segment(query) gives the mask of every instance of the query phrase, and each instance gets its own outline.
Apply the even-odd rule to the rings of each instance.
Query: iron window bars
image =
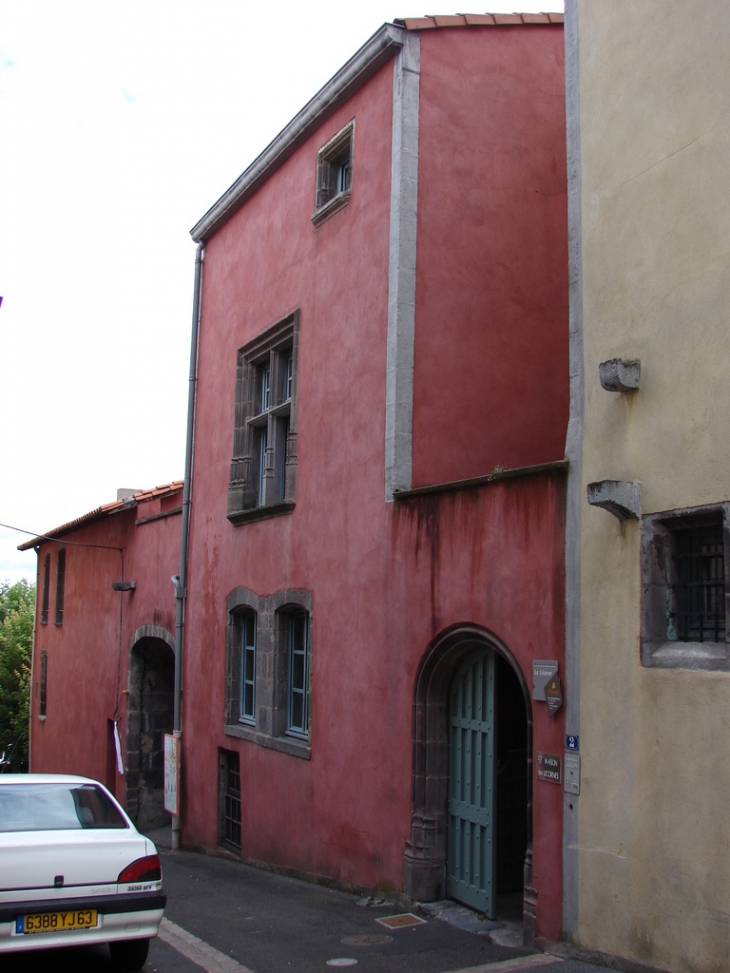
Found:
[[[725,641],[726,634],[724,541],[722,523],[672,529],[676,548],[673,557],[677,577],[672,586],[674,607],[670,614],[679,641],[714,642]]]
[[[240,761],[239,754],[233,751],[223,751],[223,773],[224,777],[223,798],[223,821],[222,836],[224,840],[240,850],[241,843],[241,802]]]

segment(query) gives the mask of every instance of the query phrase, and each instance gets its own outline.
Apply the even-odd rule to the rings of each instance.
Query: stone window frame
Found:
[[[295,504],[297,457],[296,451],[300,312],[296,309],[238,350],[237,360],[234,438],[229,484],[227,517],[235,525],[292,512]],[[269,402],[261,403],[262,371],[269,368]],[[264,469],[260,471],[259,446],[264,431],[266,436]],[[287,383],[287,364],[291,359],[291,379]]]
[[[730,671],[730,655],[727,638],[720,642],[679,641],[671,638],[668,630],[673,601],[672,586],[676,578],[672,561],[673,545],[673,530],[690,526],[722,522],[724,547],[726,633],[728,629],[728,610],[730,603],[730,503],[716,504],[670,510],[644,515],[641,522],[641,665],[650,668],[675,668],[710,671]]]
[[[318,226],[349,203],[352,190],[354,153],[355,119],[352,119],[322,147],[318,150],[317,159],[315,202],[315,210],[311,217],[314,226]]]
[[[268,596],[260,596],[250,589],[238,587],[227,596],[226,673],[224,718],[224,732],[227,736],[242,739],[304,759],[311,758],[311,709],[313,600],[311,592],[301,589],[287,589]],[[305,612],[308,620],[307,643],[308,732],[306,736],[288,733],[288,617],[294,612]],[[249,612],[256,612],[256,715],[254,724],[240,723],[241,619]]]

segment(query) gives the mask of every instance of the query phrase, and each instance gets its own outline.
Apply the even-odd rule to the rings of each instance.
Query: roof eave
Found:
[[[66,535],[121,511],[136,508],[136,501],[129,497],[126,503],[119,502],[119,507],[115,504],[97,508],[43,535],[39,535],[17,547],[18,551],[26,551],[39,546],[47,541],[55,541]],[[108,509],[112,506],[116,509]]]
[[[207,240],[230,219],[245,202],[322,123],[344,103],[391,58],[395,55],[405,42],[407,31],[393,24],[386,23],[379,29],[289,123],[207,212],[190,232],[195,243]]]
[[[43,543],[49,541],[57,541],[62,537],[79,529],[106,518],[136,508],[139,504],[147,502],[152,499],[162,499],[183,491],[183,481],[174,481],[171,483],[158,486],[154,488],[140,491],[133,496],[114,501],[96,508],[44,534],[35,536],[32,540],[27,541],[17,547],[18,551],[24,551],[39,547]]]

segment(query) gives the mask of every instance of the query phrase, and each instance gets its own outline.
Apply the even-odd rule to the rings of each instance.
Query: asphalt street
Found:
[[[385,901],[372,900],[245,866],[230,860],[186,852],[172,854],[160,849],[168,904],[158,940],[153,940],[144,973],[277,973],[326,973],[330,970],[355,966],[364,973],[443,973],[476,969],[497,973],[536,969],[544,973],[605,973],[605,968],[552,958],[523,947],[516,948],[492,942],[495,924],[467,918],[463,929],[437,915],[426,916],[414,909],[414,919],[397,919],[391,927],[381,921],[402,915],[405,910]],[[2,973],[112,973],[112,964],[105,946],[32,951],[2,958]]]

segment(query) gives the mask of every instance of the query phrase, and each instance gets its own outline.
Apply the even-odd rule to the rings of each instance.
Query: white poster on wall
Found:
[[[179,749],[180,740],[178,735],[172,734],[165,734],[164,741],[164,809],[174,816],[179,816],[179,772],[180,768]]]

